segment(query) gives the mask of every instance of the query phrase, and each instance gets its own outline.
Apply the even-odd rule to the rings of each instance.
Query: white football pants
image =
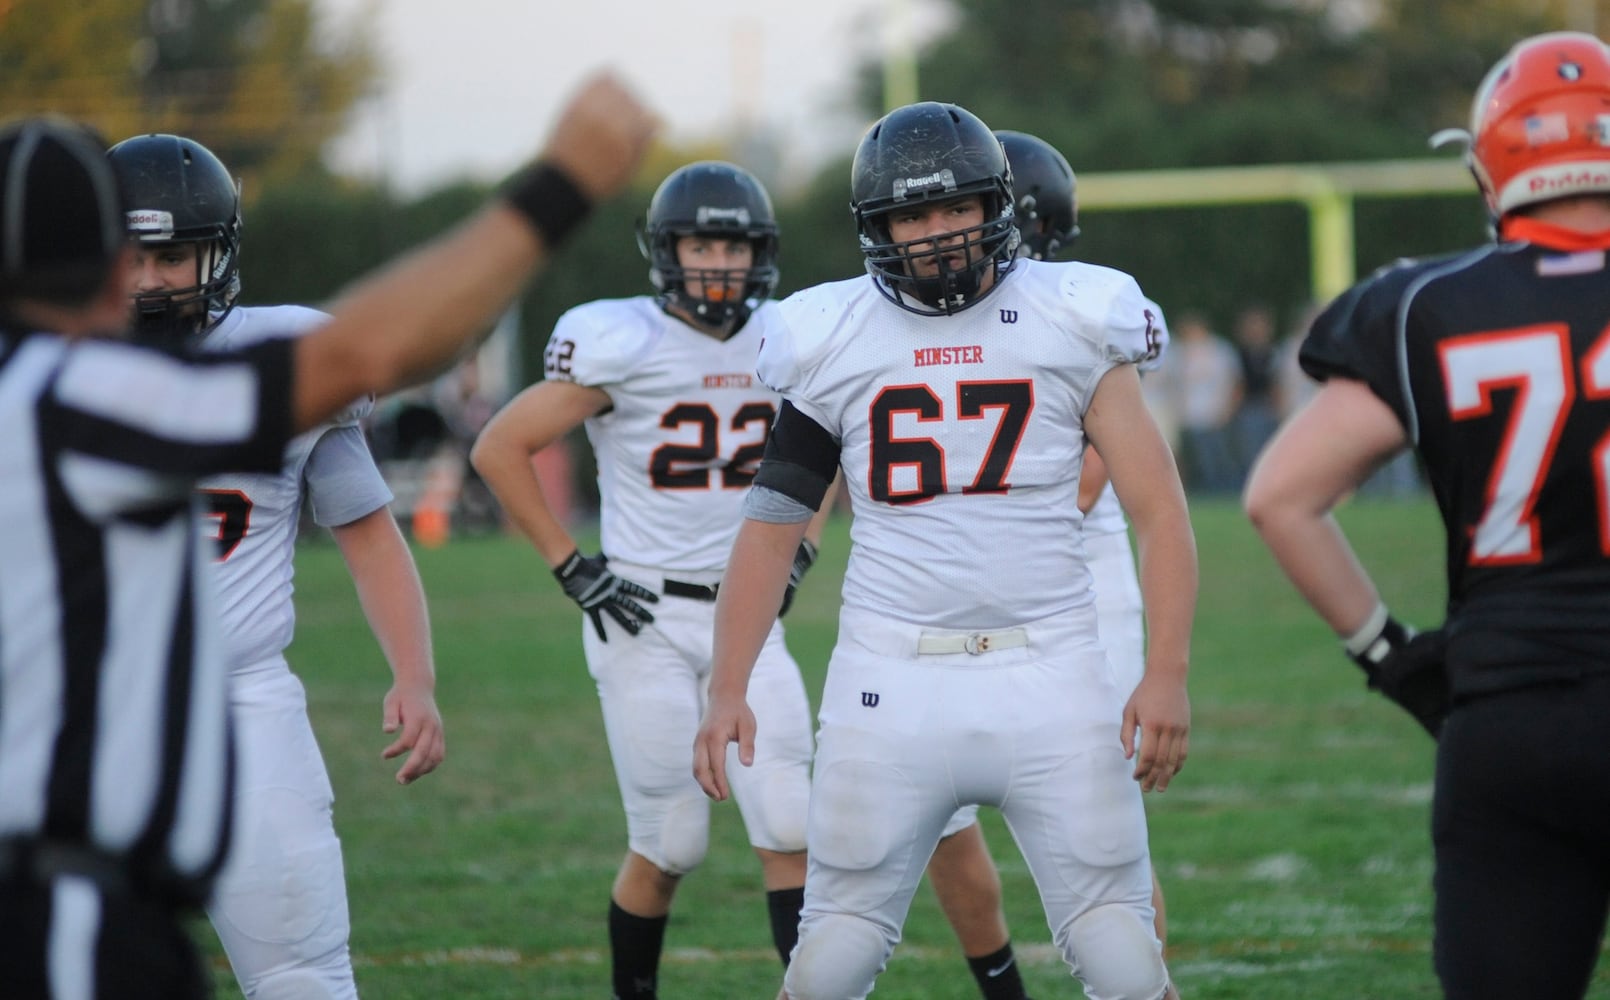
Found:
[[[233,843],[208,912],[244,994],[250,1000],[353,1000],[357,997],[348,945],[350,927],[341,850],[332,819],[333,790],[308,718],[304,688],[280,656],[230,677],[238,760]]]
[[[588,668],[597,685],[608,742],[627,819],[630,850],[673,875],[689,872],[702,861],[707,847],[711,803],[692,776],[693,743],[707,703],[713,639],[714,603],[669,594],[650,606],[655,619],[634,638],[605,616],[608,642],[599,641],[590,620],[583,618],[583,638]],[[758,722],[754,764],[746,768],[738,762],[736,744],[729,751],[727,774],[752,846],[788,854],[804,850],[812,741],[809,703],[799,669],[785,646],[781,624],[772,627],[749,683],[748,700]],[[611,560],[610,571],[654,590],[662,588],[660,571]]]
[[[799,943],[784,982],[791,997],[864,997],[899,939],[909,905],[940,834],[959,807],[976,803],[999,807],[1035,879],[1053,938],[1076,975],[1081,961],[1073,951],[1075,921],[1098,907],[1129,913],[1155,964],[1160,948],[1152,932],[1151,878],[1145,814],[1140,791],[1117,738],[1122,707],[1129,694],[1097,642],[1094,609],[1088,608],[1024,625],[1025,645],[980,652],[919,653],[919,643],[970,635],[906,624],[863,611],[844,609],[824,691],[810,807],[808,874]]]

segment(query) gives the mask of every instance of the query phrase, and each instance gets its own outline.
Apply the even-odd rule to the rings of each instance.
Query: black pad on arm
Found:
[[[828,431],[785,399],[767,441],[763,459],[754,482],[798,501],[814,510],[819,509],[839,464],[840,444]]]

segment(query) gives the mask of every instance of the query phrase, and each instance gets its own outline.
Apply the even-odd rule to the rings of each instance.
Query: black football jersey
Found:
[[[1384,269],[1335,301],[1316,320],[1299,354],[1303,369],[1319,380],[1337,376],[1361,380],[1397,414],[1423,462],[1447,529],[1450,654],[1456,692],[1474,693],[1610,669],[1610,272],[1604,247],[1559,252],[1525,240],[1499,243],[1454,256],[1403,262]]]

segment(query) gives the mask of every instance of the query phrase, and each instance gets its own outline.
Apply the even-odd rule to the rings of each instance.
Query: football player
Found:
[[[396,736],[382,752],[387,759],[408,754],[396,776],[405,785],[437,768],[445,753],[442,723],[434,698],[434,669],[425,597],[413,559],[388,507],[393,497],[370,455],[360,421],[372,403],[367,397],[323,425],[292,439],[279,474],[230,474],[201,481],[204,532],[214,540],[215,579],[232,666],[230,687],[238,760],[235,842],[207,912],[247,998],[353,998],[356,991],[348,943],[350,928],[341,850],[333,823],[331,784],[309,721],[304,689],[283,655],[294,634],[293,557],[304,496],[310,501],[314,521],[330,529],[352,575],[366,618],[391,668],[393,682],[382,701],[383,730]],[[217,157],[194,139],[155,133],[126,139],[107,153],[129,201],[128,227],[137,249],[132,304],[137,338],[174,349],[230,350],[269,339],[300,336],[328,320],[324,313],[296,306],[238,307],[241,221],[237,183]]]
[[[1132,690],[1143,675],[1145,662],[1144,613],[1127,522],[1099,453],[1087,446],[1080,481],[1078,505],[1083,514],[1086,557],[1094,583],[1096,609],[1102,643],[1119,674],[1120,684]],[[1052,260],[1078,237],[1076,177],[1064,155],[1040,137],[1016,131],[997,130],[1012,169],[1017,225],[1022,238],[1019,253],[1037,260]],[[1170,337],[1161,307],[1148,298],[1153,333],[1152,348],[1136,368],[1143,375],[1159,368]],[[1166,944],[1166,921],[1163,897],[1153,872],[1153,898],[1159,939]]]
[[[1001,143],[979,118],[956,106],[926,101],[892,110],[864,136],[852,164],[852,202],[868,275],[806,289],[785,300],[759,358],[759,375],[785,398],[749,499],[718,605],[710,700],[695,750],[695,772],[707,794],[724,800],[767,734],[745,695],[768,626],[765,613],[784,594],[792,553],[835,473],[842,470],[856,520],[836,647],[822,698],[813,782],[805,908],[783,995],[798,1000],[865,997],[894,947],[924,867],[957,807],[978,804],[1000,807],[1035,878],[1057,948],[1093,997],[1159,1000],[1171,990],[1155,931],[1143,791],[1166,788],[1185,761],[1190,716],[1185,681],[1196,581],[1194,542],[1171,452],[1142,402],[1135,367],[1153,348],[1146,301],[1132,277],[1106,267],[1018,259],[1010,168]],[[1145,674],[1132,694],[1122,688],[1099,641],[1076,504],[1085,440],[1099,447],[1137,535],[1149,636]]]
[[[1391,264],[1341,295],[1316,318],[1301,348],[1300,363],[1323,386],[1266,447],[1245,490],[1244,507],[1281,566],[1375,687],[1407,709],[1438,740],[1433,803],[1435,969],[1449,1000],[1522,996],[1581,998],[1601,953],[1610,894],[1610,763],[1603,730],[1610,713],[1610,639],[1604,625],[1610,594],[1610,301],[1610,156],[1605,125],[1610,109],[1610,48],[1591,34],[1561,32],[1523,39],[1493,66],[1474,95],[1466,157],[1495,226],[1496,241],[1464,252]],[[1393,617],[1332,516],[1334,506],[1393,456],[1411,447],[1423,463],[1446,528],[1447,616],[1443,628],[1419,635]]]
[[[691,775],[692,749],[710,672],[712,623],[741,509],[778,409],[778,396],[754,377],[755,359],[776,306],[768,300],[777,279],[777,230],[770,196],[754,176],[729,162],[698,162],[670,173],[653,196],[638,237],[656,294],[577,305],[559,318],[545,351],[545,379],[520,393],[487,424],[472,450],[472,462],[512,519],[583,611],[582,638],[587,667],[597,685],[607,737],[627,818],[628,848],[610,894],[608,927],[617,1000],[653,998],[667,919],[680,879],[704,861],[711,809]],[[812,746],[808,700],[798,667],[785,647],[779,618],[789,599],[780,591],[772,604],[749,694],[767,729],[735,790],[744,823],[761,866],[774,943],[785,964],[794,945],[803,896],[805,831]],[[530,459],[582,425],[597,457],[602,552],[584,553],[547,504]],[[791,591],[814,560],[820,521],[790,549]]]

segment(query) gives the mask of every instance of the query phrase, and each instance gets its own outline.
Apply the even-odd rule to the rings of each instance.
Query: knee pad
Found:
[[[705,858],[709,842],[709,804],[701,795],[680,800],[671,805],[662,818],[658,848],[654,853],[641,852],[668,874],[679,876],[687,874],[697,868]]]
[[[350,972],[340,976],[332,976],[328,970],[298,968],[285,970],[265,977],[250,991],[246,993],[248,1000],[356,1000],[357,995]]]
[[[1071,922],[1059,942],[1063,955],[1083,985],[1090,1000],[1159,1000],[1166,992],[1169,980],[1154,929],[1135,908],[1119,904],[1101,904],[1086,911]]]
[[[882,970],[898,938],[898,931],[893,938],[871,920],[850,914],[815,915],[802,922],[799,941],[785,975],[784,991],[791,1000],[860,1000],[870,992],[876,977]]]
[[[808,774],[789,769],[767,774],[750,792],[750,809],[742,809],[752,846],[781,853],[797,853],[806,850],[806,832],[810,793]]]
[[[326,983],[352,982],[347,947],[350,928],[341,851],[326,809],[289,790],[275,790],[264,797],[263,823],[243,830],[208,912],[244,991],[251,997],[351,996],[339,992],[307,993],[308,986],[296,985],[292,992],[260,992],[274,977],[307,975]]]

